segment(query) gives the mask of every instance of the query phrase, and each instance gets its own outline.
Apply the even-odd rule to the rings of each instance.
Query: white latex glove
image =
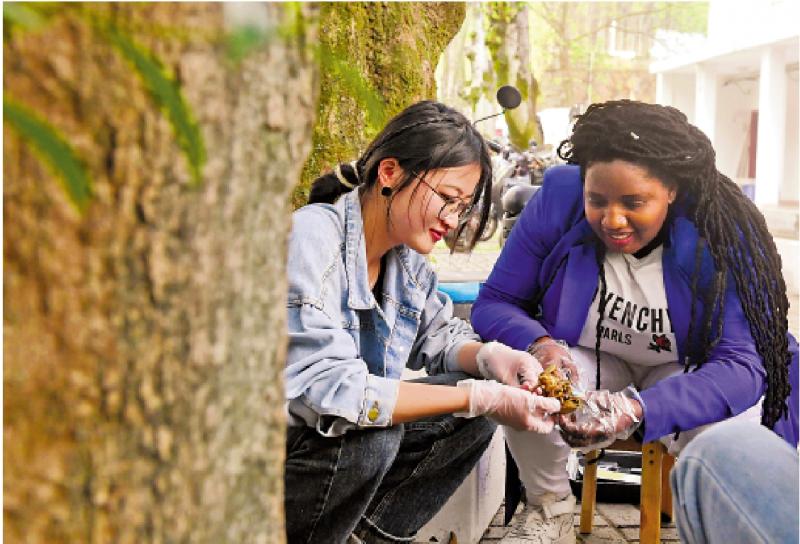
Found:
[[[526,352],[515,350],[503,344],[494,341],[483,344],[476,355],[477,367],[481,375],[488,380],[495,380],[507,385],[513,385],[517,386],[527,384],[534,388],[538,383],[538,376],[542,371],[542,367],[534,356]]]
[[[563,376],[568,379],[574,385],[579,384],[579,371],[577,366],[573,361],[567,344],[560,340],[555,340],[551,338],[547,338],[533,344],[528,348],[528,352],[535,357],[543,368],[547,368],[551,365],[555,364]]]
[[[542,397],[520,388],[501,384],[492,380],[470,380],[459,381],[456,387],[469,389],[469,412],[454,414],[461,417],[476,417],[482,415],[486,415],[498,423],[510,426],[518,430],[534,431],[542,434],[549,433],[554,427],[554,416],[560,409],[560,403],[557,399]]]
[[[558,420],[562,436],[569,445],[585,452],[606,447],[618,439],[627,439],[641,423],[642,404],[636,390],[630,386],[624,390],[616,393],[605,390],[591,391],[586,393],[580,407],[572,413],[560,415]]]

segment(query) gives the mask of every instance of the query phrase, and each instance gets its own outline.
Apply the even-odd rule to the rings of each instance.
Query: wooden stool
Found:
[[[676,459],[666,452],[664,445],[656,440],[642,445],[631,439],[621,441],[617,441],[606,449],[629,451],[642,451],[641,491],[640,498],[640,533],[639,540],[641,544],[660,544],[661,514],[663,513],[671,519],[672,515],[672,497],[669,482],[669,473]],[[597,458],[599,452],[593,451],[586,454],[583,478],[580,521],[580,534],[591,534],[595,503],[597,480],[597,463],[589,463]]]

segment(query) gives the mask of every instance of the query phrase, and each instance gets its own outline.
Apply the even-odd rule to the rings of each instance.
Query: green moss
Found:
[[[320,18],[320,39],[322,49],[330,52],[336,62],[344,63],[362,76],[363,84],[359,86],[343,80],[340,72],[322,66],[317,120],[314,129],[312,150],[304,168],[300,184],[293,195],[293,204],[296,208],[306,202],[310,184],[314,178],[338,164],[355,159],[382,127],[387,120],[413,102],[423,99],[436,99],[434,72],[441,53],[460,27],[465,17],[465,5],[461,3],[378,2],[321,3]],[[370,89],[382,103],[382,116],[373,120],[370,116],[363,89]]]
[[[498,87],[509,83],[510,73],[510,64],[506,47],[508,28],[519,10],[519,6],[515,3],[505,2],[492,2],[485,5],[486,13],[486,31],[484,41],[491,55],[496,81]]]
[[[524,104],[516,110],[504,112],[509,132],[509,138],[514,146],[520,149],[526,149],[530,140],[542,141],[541,127],[536,120],[535,98],[539,95],[538,84],[534,78],[526,79],[518,73],[512,76],[512,60],[509,55],[508,30],[520,12],[522,4],[506,2],[493,2],[484,4],[486,26],[485,43],[492,59],[494,85],[498,87],[508,84],[513,84],[519,89]],[[517,61],[528,62],[528,59],[517,59]]]

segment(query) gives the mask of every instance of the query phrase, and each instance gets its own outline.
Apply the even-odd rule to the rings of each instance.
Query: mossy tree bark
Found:
[[[509,84],[516,86],[522,95],[523,102],[517,109],[508,111],[504,114],[508,127],[510,140],[520,150],[527,149],[531,140],[535,140],[539,144],[543,144],[543,134],[537,115],[537,101],[539,93],[539,84],[532,71],[528,21],[528,6],[522,3],[494,2],[486,5],[488,27],[486,44],[491,53],[497,87]]]
[[[372,89],[383,104],[381,115],[370,115],[367,106],[353,87],[353,83],[332,70],[322,70],[318,116],[314,127],[313,148],[304,170],[301,184],[294,194],[294,206],[306,204],[310,181],[339,163],[354,160],[388,119],[415,101],[436,98],[434,73],[441,53],[459,29],[464,19],[466,6],[462,3],[410,2],[347,2],[322,4],[320,22],[320,39],[323,50],[329,52],[334,59],[354,68],[365,85]]]
[[[294,33],[276,32],[237,64],[224,55],[226,5],[209,3],[62,5],[43,30],[7,33],[4,40],[5,91],[60,130],[85,160],[94,185],[94,197],[84,215],[78,215],[52,173],[7,124],[4,128],[4,537],[9,542],[282,542],[284,429],[282,371],[285,346],[285,242],[288,231],[289,195],[309,149],[318,78],[314,60],[304,44],[316,41],[315,24],[293,25]],[[108,20],[153,52],[175,76],[204,136],[207,158],[199,188],[190,187],[191,175],[166,116],[153,103],[132,69],[86,21],[87,10]],[[290,7],[264,3],[255,8],[263,23],[273,29],[288,22]],[[295,15],[313,16],[314,6],[303,5]]]

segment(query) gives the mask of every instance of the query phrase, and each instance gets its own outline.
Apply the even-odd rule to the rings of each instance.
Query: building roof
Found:
[[[694,67],[698,64],[703,64],[711,67],[722,73],[745,73],[759,70],[762,52],[768,48],[774,47],[783,48],[787,64],[797,64],[800,47],[800,34],[793,36],[732,47],[726,44],[709,44],[705,47],[694,52],[654,62],[650,66],[650,73],[694,73]]]
[[[653,62],[650,66],[650,73],[693,73],[698,64],[723,74],[740,74],[755,73],[759,71],[762,53],[769,48],[783,49],[787,65],[797,64],[800,47],[800,3],[796,0],[711,0],[709,4],[707,37],[704,43],[696,44],[691,51]]]

